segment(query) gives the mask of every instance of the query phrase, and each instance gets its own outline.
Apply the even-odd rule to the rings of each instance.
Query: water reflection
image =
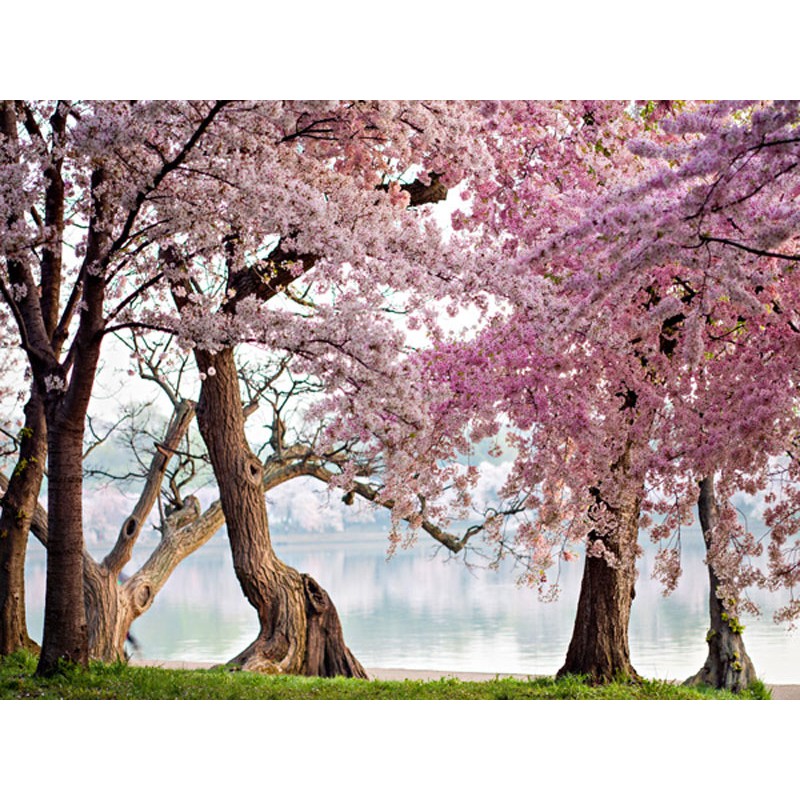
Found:
[[[562,664],[571,631],[582,569],[580,562],[566,565],[562,573],[562,596],[555,603],[540,603],[532,590],[518,587],[511,569],[469,571],[458,561],[434,555],[430,546],[421,544],[386,561],[384,533],[321,534],[274,538],[277,552],[288,563],[314,576],[330,593],[339,610],[347,642],[359,659],[367,666],[553,674]],[[243,598],[232,569],[230,553],[223,533],[180,565],[149,610],[133,627],[144,658],[214,661],[225,661],[247,645],[257,633],[255,614]],[[684,576],[675,595],[664,599],[658,584],[648,578],[652,565],[653,550],[645,549],[631,621],[631,649],[634,666],[645,676],[680,680],[699,670],[706,656],[707,584],[698,531],[694,546],[685,547]],[[757,619],[746,619],[745,643],[760,675],[771,683],[800,682],[800,637],[772,623],[771,614],[782,598],[764,596],[764,615]],[[43,616],[45,563],[43,549],[32,541],[27,565],[29,625],[33,636],[40,636]],[[135,554],[141,564],[147,551]]]

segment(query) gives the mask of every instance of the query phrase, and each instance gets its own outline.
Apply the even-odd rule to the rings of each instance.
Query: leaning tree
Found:
[[[136,478],[141,487],[139,496],[122,525],[111,552],[99,563],[86,554],[84,576],[91,657],[107,661],[123,658],[129,625],[151,607],[158,593],[179,563],[211,538],[226,522],[219,498],[201,510],[197,496],[190,491],[195,478],[202,475],[207,455],[187,434],[195,415],[195,403],[182,396],[188,353],[176,358],[169,337],[165,340],[143,335],[125,337],[133,352],[135,368],[140,377],[157,384],[173,413],[160,435],[145,422],[134,419],[115,447],[130,447],[142,468]],[[309,399],[324,393],[324,386],[318,378],[298,371],[298,359],[289,352],[270,359],[256,350],[248,359],[237,359],[239,381],[247,402],[241,413],[265,432],[254,451],[262,470],[262,493],[267,493],[284,483],[299,478],[312,478],[326,485],[335,485],[345,470],[355,470],[360,480],[352,492],[373,504],[379,504],[380,465],[365,459],[356,442],[339,442],[331,449],[321,445],[326,420],[307,419],[303,409]],[[159,512],[156,519],[158,541],[143,563],[131,573],[129,566],[134,549],[156,505]],[[454,553],[461,551],[470,537],[456,537],[426,520],[422,526],[433,539]],[[325,661],[325,651],[317,650],[317,661],[307,654],[305,668],[309,674],[332,674],[335,665]],[[130,480],[130,472],[117,476],[102,466],[102,455],[97,465],[88,470],[101,480]],[[307,652],[326,640],[322,636],[312,637]],[[265,604],[268,598],[258,596],[258,603]],[[109,439],[105,431],[99,441]],[[241,660],[234,655],[233,665]]]
[[[242,668],[284,672],[364,674],[344,645],[336,612],[326,592],[313,580],[279,561],[272,548],[261,484],[263,470],[245,435],[235,355],[236,344],[249,341],[270,350],[296,353],[307,371],[320,377],[327,392],[346,394],[356,386],[379,406],[404,394],[403,375],[396,364],[406,338],[386,312],[405,315],[410,326],[432,319],[427,304],[433,298],[461,294],[460,274],[471,255],[460,246],[448,247],[425,206],[446,198],[447,188],[482,164],[474,135],[468,144],[463,138],[480,119],[470,104],[286,104],[280,114],[256,116],[258,135],[247,149],[236,146],[213,154],[248,177],[253,163],[270,166],[274,182],[256,187],[243,180],[221,193],[215,232],[219,248],[208,253],[203,240],[176,241],[161,251],[179,318],[165,322],[163,314],[154,315],[155,324],[173,326],[192,347],[203,382],[197,409],[198,422],[219,486],[236,573],[245,594],[260,616],[260,636],[233,661]],[[196,174],[196,192],[207,192],[208,170]],[[255,237],[251,217],[253,204],[260,210]],[[264,248],[265,229],[275,237],[271,248]],[[243,195],[244,212],[231,198]],[[420,177],[403,180],[403,175],[416,170]],[[296,291],[302,291],[298,309],[285,307],[298,302]],[[406,299],[386,294],[410,291]],[[356,467],[349,465],[343,472],[352,477]],[[293,202],[286,203],[287,186]]]

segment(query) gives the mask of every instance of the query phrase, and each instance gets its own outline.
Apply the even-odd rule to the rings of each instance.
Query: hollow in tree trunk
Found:
[[[310,576],[301,574],[278,558],[272,548],[262,483],[263,467],[248,445],[244,430],[244,418],[233,351],[226,349],[214,355],[199,350],[195,351],[199,369],[208,376],[203,384],[197,409],[198,425],[208,450],[218,485],[236,574],[246,598],[259,614],[260,630],[257,639],[229,663],[241,668],[256,671],[326,676],[367,677],[364,669],[345,644],[337,611],[326,591]]]
[[[718,523],[719,512],[715,494],[713,476],[707,476],[700,483],[700,495],[698,501],[698,510],[706,549],[709,578],[709,597],[710,627],[706,638],[709,650],[705,664],[697,673],[686,681],[686,685],[706,685],[735,692],[739,692],[748,687],[757,677],[753,664],[746,651],[742,635],[743,628],[734,612],[727,608],[718,595],[720,582],[712,564],[710,556],[713,544],[713,530]]]
[[[25,560],[31,521],[38,499],[46,457],[46,433],[43,404],[35,387],[25,409],[25,422],[20,437],[20,449],[17,465],[6,486],[0,488],[3,492],[0,519],[0,655],[8,655],[21,648],[37,652],[40,648],[28,635],[25,608]]]
[[[90,658],[107,662],[127,660],[126,648],[132,623],[150,608],[163,585],[182,560],[209,540],[224,521],[216,503],[201,517],[199,503],[192,495],[185,499],[184,508],[166,516],[161,540],[143,565],[130,577],[124,577],[111,555],[99,565],[86,554],[84,561],[84,585]],[[124,531],[131,517],[122,525]],[[141,510],[141,498],[136,510]]]

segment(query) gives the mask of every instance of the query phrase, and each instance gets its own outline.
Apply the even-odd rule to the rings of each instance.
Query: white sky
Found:
[[[796,32],[790,3],[764,0],[754,7],[688,0],[648,4],[618,1],[529,5],[501,0],[488,4],[455,4],[415,0],[381,5],[345,1],[276,5],[232,0],[220,5],[142,0],[135,5],[79,0],[68,4],[45,0],[34,5],[6,4],[3,10],[4,47],[0,56],[0,96],[175,97],[416,97],[591,98],[792,96],[797,92]],[[118,775],[118,737],[91,738],[91,763],[102,766],[92,779],[114,785],[115,792],[137,791],[133,764],[170,779],[161,789],[168,794],[210,796],[263,788],[260,775],[247,768],[268,752],[286,767],[271,783],[306,767],[307,752],[295,745],[322,723],[341,735],[314,753],[320,775],[344,771],[350,788],[408,798],[424,784],[429,795],[459,796],[466,788],[479,795],[509,796],[535,787],[539,792],[582,793],[619,778],[601,765],[575,772],[582,755],[575,731],[586,741],[617,736],[628,748],[625,770],[631,785],[643,785],[659,770],[658,798],[712,790],[714,775],[702,767],[709,754],[706,726],[747,728],[747,719],[778,723],[779,703],[763,710],[752,704],[545,704],[534,711],[526,704],[318,704],[269,705],[269,722],[254,735],[253,719],[267,711],[250,703],[142,704],[60,704],[18,704],[8,707],[10,716],[0,743],[20,774],[37,773],[40,790],[61,789],[60,780],[84,755],[86,738],[75,734],[76,718],[86,734],[119,727],[121,713],[130,739],[148,744],[122,764],[128,783]],[[463,752],[480,752],[480,764],[451,769],[439,758],[414,755],[414,768],[403,767],[409,746],[432,723],[441,738],[459,742],[465,730],[505,731],[507,735],[477,738]],[[791,737],[749,739],[747,764],[736,768],[741,789],[768,795],[784,777],[761,766],[792,758]],[[39,751],[30,746],[44,727],[62,745],[42,774]],[[663,770],[663,752],[679,740],[682,768]],[[195,755],[208,749],[209,730],[241,731],[240,735],[213,738],[211,758],[200,764]],[[531,763],[548,765],[542,771],[515,767]],[[321,787],[306,770],[310,791]],[[646,738],[630,734],[647,728]],[[232,762],[242,769],[221,769]]]
[[[524,4],[510,0],[463,6],[419,0],[384,5],[346,0],[336,3],[308,0],[302,6],[230,0],[224,4],[197,5],[183,1],[141,0],[135,5],[110,5],[102,0],[76,0],[70,4],[46,0],[36,3],[35,21],[29,5],[7,3],[2,15],[5,40],[0,66],[0,94],[26,97],[82,94],[91,98],[236,96],[265,98],[354,96],[387,98],[430,97],[577,98],[791,96],[796,90],[796,44],[789,3],[761,0],[757,12],[729,13],[729,4],[691,0],[646,4],[625,0]]]

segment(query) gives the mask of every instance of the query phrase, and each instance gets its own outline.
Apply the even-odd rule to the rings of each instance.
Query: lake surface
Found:
[[[285,562],[314,576],[329,592],[339,611],[348,645],[364,666],[553,674],[563,662],[571,632],[582,570],[581,561],[563,565],[561,598],[553,603],[541,603],[533,590],[516,585],[516,574],[509,567],[496,572],[469,569],[423,542],[387,561],[385,531],[274,535],[275,549]],[[141,644],[141,658],[222,662],[234,656],[253,639],[258,629],[255,613],[243,598],[234,574],[224,531],[178,567],[150,609],[131,629]],[[646,678],[683,679],[699,670],[707,654],[707,577],[699,531],[688,530],[684,539],[684,574],[676,593],[665,599],[658,584],[650,578],[653,550],[646,545],[632,613],[630,637],[633,664]],[[800,683],[800,634],[776,625],[770,618],[782,598],[760,594],[764,609],[761,618],[746,618],[745,644],[760,676],[771,683]],[[46,558],[37,542],[29,547],[27,603],[31,635],[41,640]],[[109,547],[91,547],[95,555],[105,554]],[[142,564],[147,549],[135,555]]]

